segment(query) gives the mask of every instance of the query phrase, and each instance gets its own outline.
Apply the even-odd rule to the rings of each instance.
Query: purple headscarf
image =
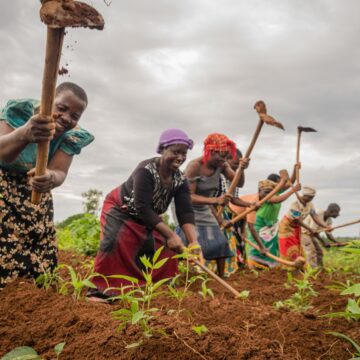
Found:
[[[156,151],[160,154],[162,149],[175,144],[183,144],[187,145],[190,150],[193,148],[193,140],[189,139],[189,138],[185,132],[179,129],[173,128],[171,129],[165,130],[161,135],[160,137],[158,146]]]

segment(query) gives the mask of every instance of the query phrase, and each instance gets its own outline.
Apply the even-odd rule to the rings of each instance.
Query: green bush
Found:
[[[337,248],[332,248],[328,250],[325,254],[324,259],[324,266],[328,272],[342,272],[356,274],[360,274],[360,240],[356,240],[346,239],[350,240],[348,245],[343,247]]]
[[[61,222],[57,223],[56,226],[57,230],[59,229],[63,229],[65,228],[69,225],[75,220],[82,218],[84,215],[84,213],[79,213],[70,216]]]
[[[65,220],[67,225],[63,227],[57,227],[57,236],[59,249],[64,250],[71,250],[86,255],[95,256],[99,247],[100,235],[100,221],[95,215],[89,214],[78,214],[73,216],[73,220],[69,221]]]

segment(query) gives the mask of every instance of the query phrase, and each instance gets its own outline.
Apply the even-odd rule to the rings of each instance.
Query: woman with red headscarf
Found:
[[[189,181],[190,191],[195,217],[195,223],[198,237],[198,241],[201,246],[203,255],[206,260],[216,260],[218,273],[221,278],[224,274],[225,258],[233,256],[229,248],[228,240],[220,229],[218,220],[212,207],[219,205],[225,205],[233,198],[225,194],[218,197],[216,195],[220,182],[220,174],[224,174],[225,178],[231,181],[236,174],[227,161],[230,155],[233,160],[236,156],[236,147],[235,143],[224,135],[217,133],[209,134],[204,143],[204,151],[202,156],[191,161],[186,168],[185,173]],[[186,239],[181,229],[177,228],[177,232],[186,244]],[[246,168],[248,163],[246,158],[241,163],[242,168]],[[242,186],[242,179],[240,179],[239,186]],[[246,202],[243,206],[250,206]]]

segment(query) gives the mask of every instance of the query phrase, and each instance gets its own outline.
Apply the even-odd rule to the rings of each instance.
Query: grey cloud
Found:
[[[229,0],[169,1],[163,0],[113,1],[109,7],[101,0],[91,2],[104,16],[107,25],[102,32],[71,28],[66,36],[61,64],[68,64],[69,75],[58,79],[78,82],[88,91],[90,103],[80,123],[96,135],[96,141],[75,158],[65,185],[55,191],[56,216],[59,220],[81,209],[80,193],[92,187],[108,192],[127,178],[138,162],[153,155],[160,132],[169,127],[180,127],[187,131],[198,146],[189,155],[190,159],[201,154],[202,141],[208,133],[217,131],[227,134],[238,142],[243,151],[248,145],[258,119],[252,105],[261,98],[267,102],[269,113],[285,124],[286,133],[265,126],[254,151],[243,193],[256,191],[257,181],[269,173],[284,167],[290,170],[295,158],[296,127],[301,124],[315,127],[319,133],[304,135],[302,147],[303,180],[320,188],[316,201],[322,208],[333,195],[342,205],[342,219],[354,217],[360,203],[359,180],[360,173],[358,136],[359,132],[360,50],[357,45],[360,29],[358,18],[360,3],[356,0],[341,2],[333,0],[291,1],[279,0],[271,3],[264,0],[245,1]],[[0,90],[0,104],[14,97],[40,97],[46,29],[38,17],[39,1],[12,0],[3,4],[0,14],[0,32],[2,83]],[[358,234],[355,226],[338,232],[344,234]]]

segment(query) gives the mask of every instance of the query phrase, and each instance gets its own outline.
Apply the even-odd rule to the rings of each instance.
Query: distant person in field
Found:
[[[279,249],[281,258],[291,261],[295,261],[297,257],[303,255],[303,251],[301,245],[301,227],[307,227],[304,223],[305,217],[310,216],[316,224],[322,227],[327,227],[317,216],[312,201],[315,197],[316,191],[313,187],[308,186],[304,186],[302,190],[302,195],[290,205],[288,210],[281,220],[279,230]]]
[[[279,227],[278,218],[282,202],[286,200],[296,191],[300,190],[300,185],[295,185],[294,187],[286,191],[282,189],[275,195],[261,206],[256,213],[256,224],[248,223],[249,235],[249,239],[259,245],[261,252],[248,245],[248,252],[247,257],[249,267],[272,268],[278,265],[276,261],[266,256],[266,252],[279,257],[278,230]],[[271,174],[267,179],[259,182],[258,187],[259,201],[267,195],[275,188],[280,180],[280,176],[276,174]],[[270,176],[273,180],[269,180]]]
[[[53,218],[53,204],[51,190],[64,182],[70,167],[74,155],[80,153],[81,149],[93,141],[94,137],[78,125],[80,119],[88,103],[87,95],[83,89],[74,83],[66,82],[59,85],[56,90],[53,111],[55,121],[39,114],[39,101],[32,99],[10,100],[0,113],[0,287],[20,276],[36,277],[43,272],[53,270],[57,263],[57,251]],[[45,174],[41,176],[35,176],[34,168],[36,163],[37,143],[50,140],[49,162]],[[42,194],[39,205],[31,204],[31,196],[32,190]]]
[[[310,266],[314,268],[323,266],[323,251],[319,243],[319,242],[325,247],[329,247],[329,244],[324,241],[320,234],[321,231],[324,231],[329,241],[336,243],[338,243],[334,237],[331,232],[327,232],[326,229],[332,227],[332,220],[338,217],[340,213],[340,206],[335,203],[330,203],[325,211],[321,210],[316,210],[316,214],[319,218],[328,228],[325,228],[320,226],[313,220],[311,216],[307,216],[303,223],[308,227],[306,228],[302,228],[301,240],[301,244],[305,254],[306,261]]]
[[[203,155],[191,161],[185,170],[185,174],[189,180],[190,186],[191,198],[195,215],[195,222],[199,241],[203,255],[206,260],[216,260],[217,270],[220,277],[224,277],[225,265],[225,259],[234,256],[229,247],[228,239],[220,228],[218,219],[214,207],[218,205],[222,206],[227,204],[233,197],[226,194],[216,196],[219,189],[220,181],[220,175],[223,174],[227,180],[232,180],[235,174],[228,161],[230,155],[234,160],[236,156],[236,148],[235,143],[223,134],[214,133],[207,136],[204,143]],[[185,243],[187,242],[181,229],[176,229]],[[240,166],[247,167],[249,161],[242,161]],[[237,185],[242,187],[242,178]]]
[[[172,258],[177,253],[183,252],[184,246],[179,236],[163,221],[161,214],[165,213],[172,199],[174,199],[177,218],[184,234],[190,245],[197,244],[197,240],[194,222],[194,214],[191,202],[188,182],[179,168],[185,162],[188,150],[193,148],[193,142],[181,129],[168,129],[161,134],[157,150],[160,155],[140,162],[127,180],[108,194],[104,202],[101,217],[101,231],[100,248],[95,260],[95,271],[105,276],[114,275],[124,275],[137,278],[140,285],[145,283],[142,272],[145,268],[140,259],[143,255],[151,259],[158,247],[165,246],[158,259],[168,258],[167,263],[153,272],[153,281],[174,276],[177,272],[177,260]],[[92,280],[98,289],[89,291],[89,295],[95,300],[119,293],[121,287],[132,284],[129,280],[117,278],[108,278],[108,283],[99,275]],[[118,290],[106,291],[107,287],[118,288]]]

